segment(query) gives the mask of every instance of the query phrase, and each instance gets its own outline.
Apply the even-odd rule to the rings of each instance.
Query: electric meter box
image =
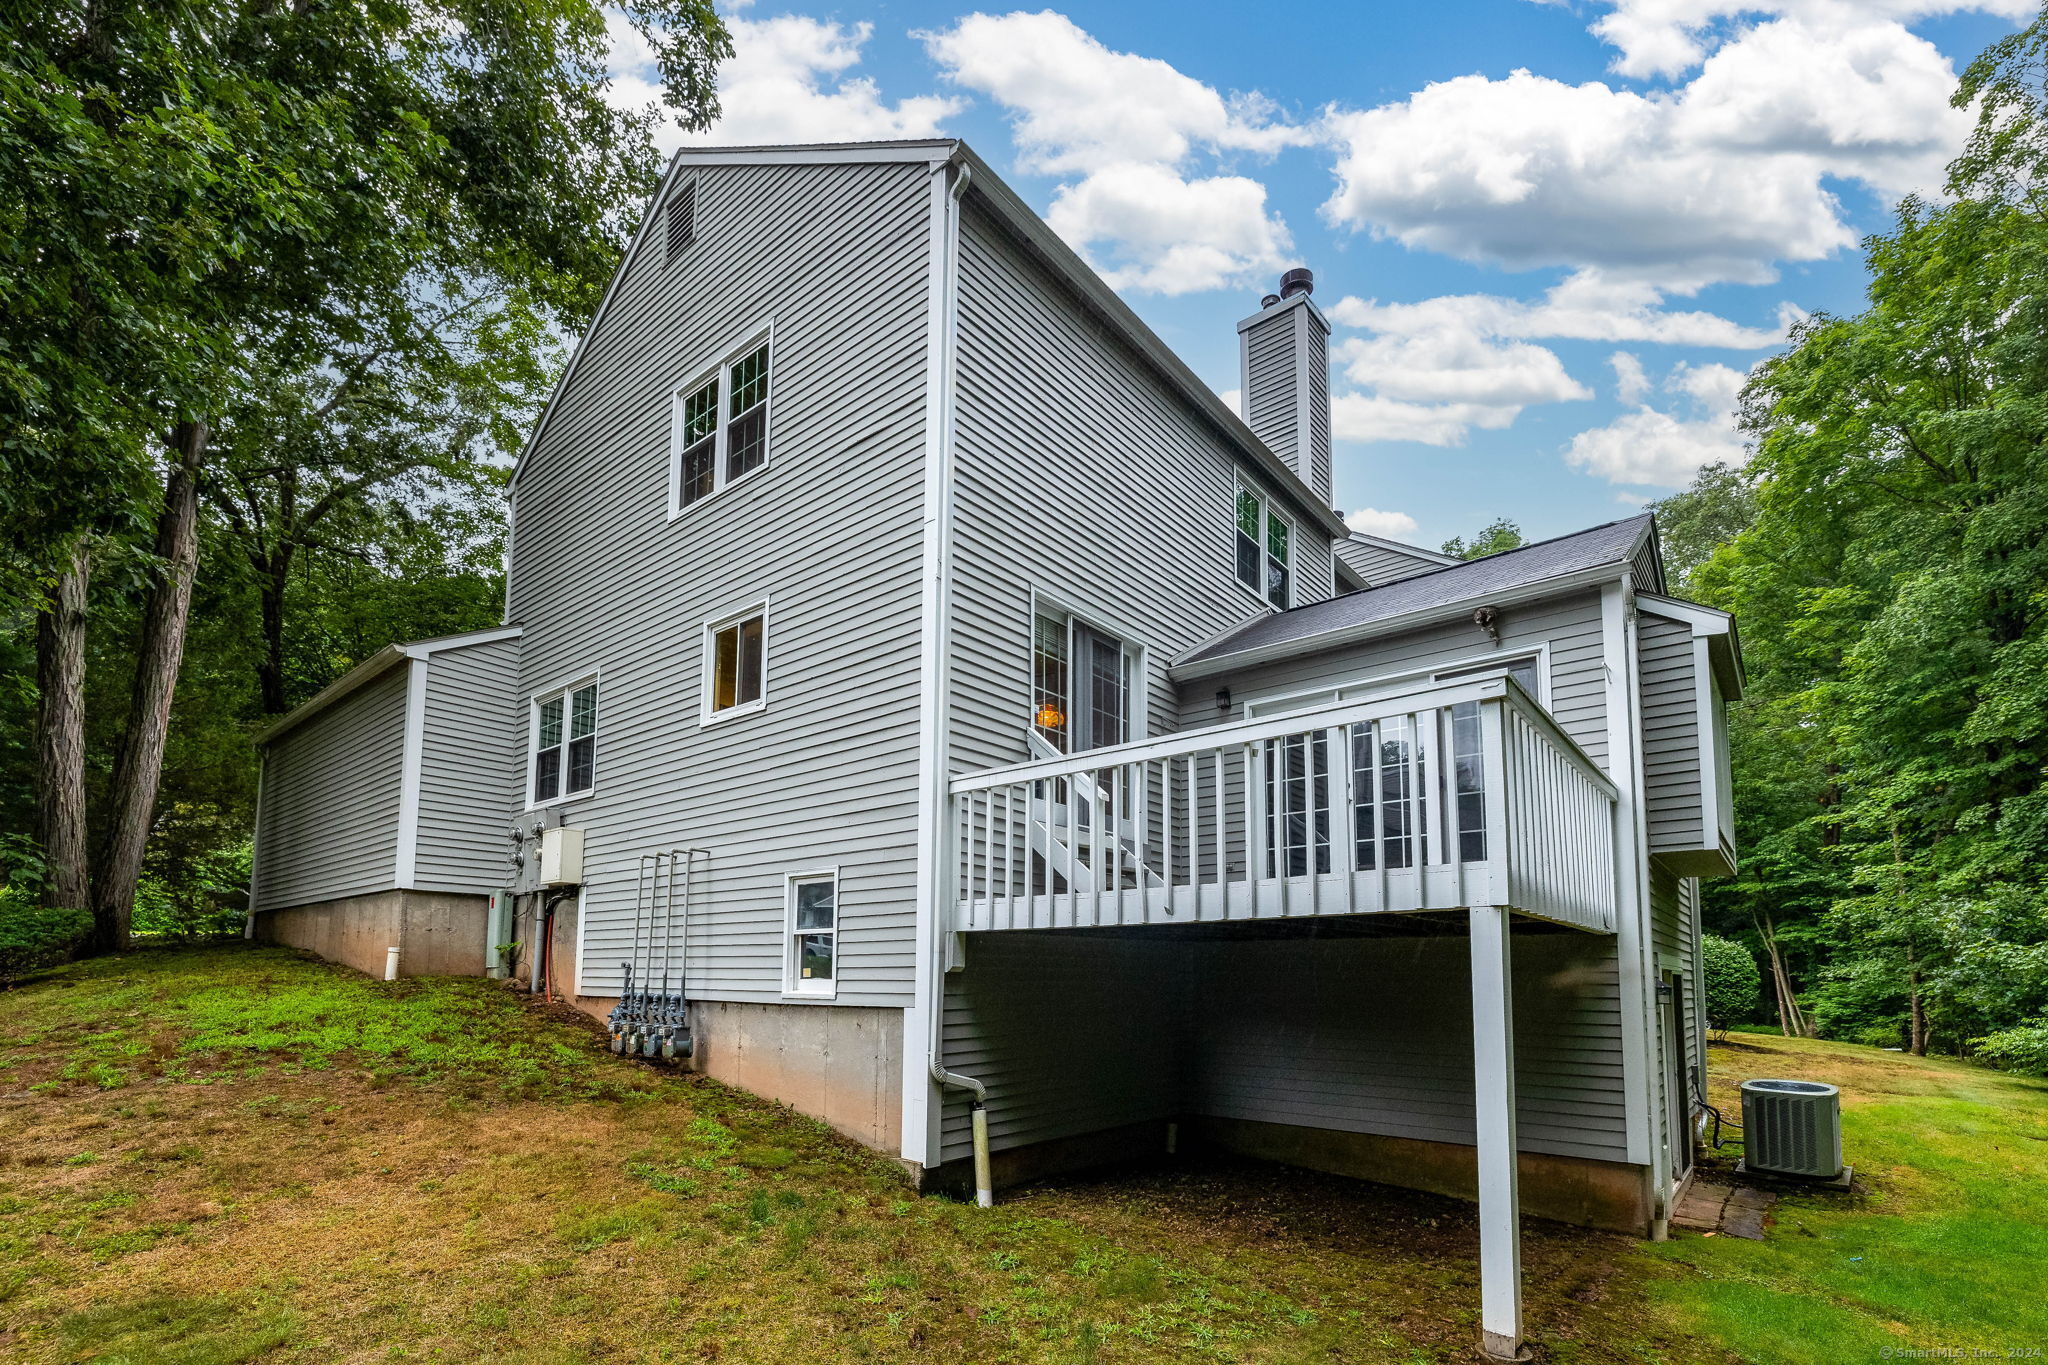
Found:
[[[543,887],[556,888],[579,886],[583,880],[584,831],[579,828],[558,827],[541,831],[539,857],[539,882]]]

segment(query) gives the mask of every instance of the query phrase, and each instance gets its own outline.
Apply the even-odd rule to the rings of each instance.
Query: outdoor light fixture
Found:
[[[1216,699],[1219,711],[1227,715],[1231,709],[1232,701],[1232,695],[1229,687],[1219,688],[1216,694]]]

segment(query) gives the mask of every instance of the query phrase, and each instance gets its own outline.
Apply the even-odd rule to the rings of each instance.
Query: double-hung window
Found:
[[[741,347],[708,372],[676,392],[672,422],[671,512],[672,516],[765,465],[769,451],[771,345],[766,337],[759,337]]]
[[[766,656],[766,607],[754,607],[737,615],[707,623],[704,654],[705,689],[702,719],[706,724],[755,711],[765,706]]]
[[[531,803],[536,805],[589,792],[593,788],[597,717],[598,685],[592,680],[539,695],[533,701],[532,730]]]
[[[1240,482],[1237,488],[1234,539],[1237,577],[1246,587],[1283,611],[1291,605],[1291,558],[1292,524],[1275,509],[1269,500]]]
[[[836,871],[791,876],[788,881],[787,925],[785,955],[785,986],[788,993],[830,995],[836,990],[836,949],[838,894]]]

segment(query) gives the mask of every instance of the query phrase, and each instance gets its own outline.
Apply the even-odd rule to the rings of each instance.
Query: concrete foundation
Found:
[[[254,927],[257,940],[306,950],[377,977],[383,977],[389,947],[400,948],[399,971],[401,976],[480,975],[485,967],[488,896],[393,890],[258,913]]]

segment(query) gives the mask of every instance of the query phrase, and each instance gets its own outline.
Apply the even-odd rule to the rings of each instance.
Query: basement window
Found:
[[[785,990],[791,994],[831,996],[836,991],[837,871],[792,875],[788,880],[785,968]]]
[[[1234,536],[1236,573],[1240,583],[1278,609],[1285,610],[1291,605],[1291,556],[1292,524],[1271,506],[1268,500],[1242,483],[1237,486]]]
[[[533,701],[529,806],[536,806],[589,793],[594,787],[594,764],[597,727],[597,681],[591,680],[538,695]]]
[[[766,335],[758,335],[677,390],[673,400],[669,513],[672,517],[765,466],[769,457],[771,426],[771,345]]]
[[[708,724],[761,710],[765,705],[766,646],[765,605],[706,625],[705,662],[706,684],[701,722]]]

